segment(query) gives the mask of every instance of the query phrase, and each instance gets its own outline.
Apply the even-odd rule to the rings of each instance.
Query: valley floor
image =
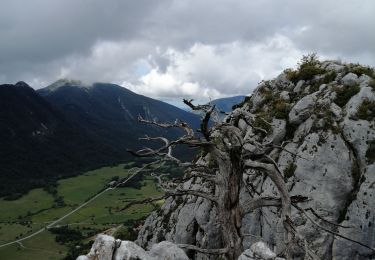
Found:
[[[134,172],[130,163],[126,165],[122,164],[112,167],[106,167],[91,171],[79,176],[58,181],[56,189],[48,192],[44,189],[34,189],[16,201],[7,201],[0,198],[0,245],[25,237],[34,233],[78,207],[105,189],[111,180],[127,178]],[[135,199],[140,199],[161,194],[153,180],[148,177],[143,177],[140,182],[139,189],[127,187],[120,187],[109,190],[76,212],[59,222],[55,227],[68,226],[70,230],[75,230],[82,234],[84,242],[88,242],[93,235],[106,230],[111,234],[122,225],[129,225],[133,221],[141,219],[148,215],[154,208],[149,205],[136,205],[124,211],[118,211],[128,202]],[[74,241],[62,241],[56,242],[57,235],[47,229],[35,236],[20,243],[7,246],[0,248],[0,260],[15,259],[64,259],[67,255],[68,251],[72,252],[72,247],[78,248]]]

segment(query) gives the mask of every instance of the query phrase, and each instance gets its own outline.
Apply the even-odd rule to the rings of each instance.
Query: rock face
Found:
[[[280,258],[276,257],[276,254],[263,242],[259,242],[255,243],[248,249],[243,252],[238,259],[239,260],[284,260],[284,258]]]
[[[308,71],[286,71],[274,80],[262,82],[254,92],[253,96],[240,107],[233,111],[232,115],[250,113],[256,119],[261,114],[275,129],[264,137],[264,142],[282,146],[284,149],[273,149],[270,154],[280,168],[291,195],[306,195],[310,200],[299,205],[305,209],[313,209],[321,218],[316,217],[312,211],[306,211],[309,217],[293,209],[293,221],[298,231],[306,240],[313,251],[322,259],[375,259],[374,251],[324,231],[321,226],[339,234],[356,240],[375,249],[375,120],[375,90],[374,71],[369,68],[351,64],[344,64],[334,61],[316,62]],[[137,244],[149,249],[156,243],[165,240],[177,243],[193,244],[203,248],[220,248],[222,244],[222,236],[215,206],[205,199],[191,196],[168,199],[162,207],[148,217],[138,237]],[[243,246],[246,250],[240,259],[252,259],[256,250],[250,246],[260,241],[266,242],[278,255],[284,247],[283,228],[280,218],[280,211],[276,208],[262,208],[245,215],[242,220]],[[259,196],[278,196],[277,189],[269,179],[256,172],[251,172],[244,179],[245,183],[250,181]],[[215,188],[198,179],[184,183],[186,189],[214,192]],[[243,120],[234,125],[241,130],[245,139],[255,134],[254,122],[252,127]],[[189,257],[196,259],[216,259],[194,252],[188,252]],[[250,196],[244,187],[241,191],[241,204]],[[255,147],[247,143],[243,148],[254,152]],[[296,259],[305,259],[302,253],[293,257]],[[272,257],[262,259],[276,259],[270,250]],[[231,114],[225,120],[230,123]],[[199,159],[208,162],[209,158]]]
[[[153,245],[150,251],[146,251],[142,248],[134,243],[135,242],[127,241],[116,240],[112,237],[107,235],[99,234],[96,239],[90,251],[87,255],[78,257],[77,260],[125,260],[123,259],[132,260],[155,260],[164,259],[187,260],[189,259],[186,255],[184,251],[171,242],[164,241],[160,243]]]

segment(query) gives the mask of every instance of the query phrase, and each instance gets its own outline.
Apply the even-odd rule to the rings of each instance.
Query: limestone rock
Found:
[[[116,243],[114,238],[110,236],[102,234],[99,234],[95,240],[94,244],[93,244],[91,249],[87,256],[88,259],[92,260],[96,259],[101,260],[111,260],[112,258],[113,253],[116,247]]]
[[[298,81],[294,89],[293,88],[293,92],[298,93],[300,93],[302,90],[302,88],[305,82],[304,80],[299,80],[301,81]]]
[[[162,259],[187,260],[189,259],[184,251],[177,246],[173,243],[166,241],[161,242],[153,245],[150,251],[148,252],[133,242],[127,241],[116,240],[112,237],[107,235],[99,234],[96,238],[94,243],[89,253],[85,256],[79,256],[76,260],[125,260],[123,259],[132,260],[158,260]]]
[[[146,251],[134,243],[130,241],[118,241],[119,245],[119,247],[114,251],[112,260],[134,259],[143,259],[147,260],[152,258],[146,253]]]
[[[189,259],[183,250],[178,247],[174,244],[170,242],[166,241],[164,241],[157,244],[154,244],[151,249],[149,253],[149,255],[155,259],[160,259],[187,260]]]
[[[285,259],[276,257],[276,255],[264,242],[260,241],[251,245],[250,249],[245,250],[240,256],[237,260],[283,260]]]
[[[306,195],[310,200],[302,204],[302,208],[312,208],[322,217],[331,222],[354,228],[338,228],[316,218],[309,213],[317,222],[342,234],[375,248],[375,165],[369,163],[366,157],[370,142],[375,139],[375,122],[356,118],[358,108],[364,100],[375,101],[375,91],[368,85],[372,78],[366,75],[357,76],[353,73],[345,73],[351,69],[349,65],[334,61],[327,61],[319,65],[329,73],[333,71],[338,75],[330,82],[326,82],[323,75],[305,81],[300,79],[295,86],[283,74],[266,84],[261,83],[252,96],[250,101],[227,117],[225,124],[231,124],[232,117],[240,115],[247,120],[238,120],[235,124],[244,138],[243,152],[254,155],[261,155],[264,151],[255,145],[255,141],[270,145],[269,156],[275,160],[285,181],[291,195]],[[176,243],[192,243],[203,248],[222,248],[220,224],[216,207],[209,201],[191,196],[184,196],[180,198],[169,198],[160,209],[158,214],[154,213],[149,216],[141,230],[137,242],[143,247],[149,249],[156,243],[166,240]],[[277,259],[275,254],[281,253],[284,247],[283,226],[280,220],[280,210],[273,208],[263,208],[247,214],[242,218],[241,233],[250,235],[243,238],[244,251],[239,259],[262,259],[253,246],[260,240],[274,250],[271,259]],[[302,214],[292,209],[292,219],[298,231],[306,240],[313,251],[322,259],[334,260],[343,259],[374,259],[374,255],[367,249],[332,235],[320,229]],[[257,131],[247,124],[260,110],[272,113],[276,108],[271,101],[280,102],[280,97],[290,110],[286,119],[268,118],[273,128],[259,141]],[[251,169],[244,177],[244,181],[252,183],[257,192],[257,196],[280,196],[271,181],[260,172]],[[350,97],[346,105],[339,107],[335,102],[337,89],[343,89],[360,83],[360,92]],[[215,193],[215,189],[200,179],[182,184],[187,188]],[[187,252],[194,259],[206,260],[216,259],[216,256],[207,256],[193,252]],[[240,205],[250,198],[247,189],[241,188]],[[264,103],[265,94],[271,92],[278,98]],[[296,253],[295,259],[301,260],[305,257],[303,253]],[[271,147],[283,145],[283,149]]]
[[[290,99],[289,92],[287,91],[283,91],[280,93],[280,97],[284,100],[286,101],[290,101]]]
[[[355,74],[353,73],[349,73],[345,75],[341,80],[345,86],[353,86],[359,83],[358,78],[359,77]]]
[[[338,72],[342,72],[345,68],[345,67],[346,66],[342,65],[332,62],[333,63],[328,63],[328,64],[325,68],[325,69],[330,71],[334,71],[338,73]]]
[[[301,123],[310,116],[312,108],[313,108],[315,103],[317,99],[315,94],[313,94],[305,96],[296,103],[292,109],[289,114],[289,121],[292,123],[297,123],[297,124]]]

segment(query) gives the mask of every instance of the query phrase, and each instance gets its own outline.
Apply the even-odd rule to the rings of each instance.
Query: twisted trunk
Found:
[[[222,235],[224,246],[229,250],[226,254],[227,259],[231,260],[237,259],[243,251],[242,239],[240,231],[242,218],[239,202],[241,184],[242,182],[242,167],[240,157],[240,152],[232,149],[229,154],[219,156],[216,153],[216,160],[219,166],[218,182],[217,187],[219,221],[221,222],[222,230]]]

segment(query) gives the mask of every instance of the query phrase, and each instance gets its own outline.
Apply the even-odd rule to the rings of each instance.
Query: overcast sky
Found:
[[[274,77],[285,68],[295,66],[303,54],[315,52],[322,58],[336,59],[375,66],[375,0],[314,0],[310,1],[294,0],[114,0],[1,0],[0,11],[0,83],[13,83],[22,80],[37,89],[48,85],[60,78],[78,79],[87,82],[109,82],[122,85],[138,93],[172,102],[183,97],[201,98],[206,97],[216,98],[241,94],[248,95],[260,80]]]

